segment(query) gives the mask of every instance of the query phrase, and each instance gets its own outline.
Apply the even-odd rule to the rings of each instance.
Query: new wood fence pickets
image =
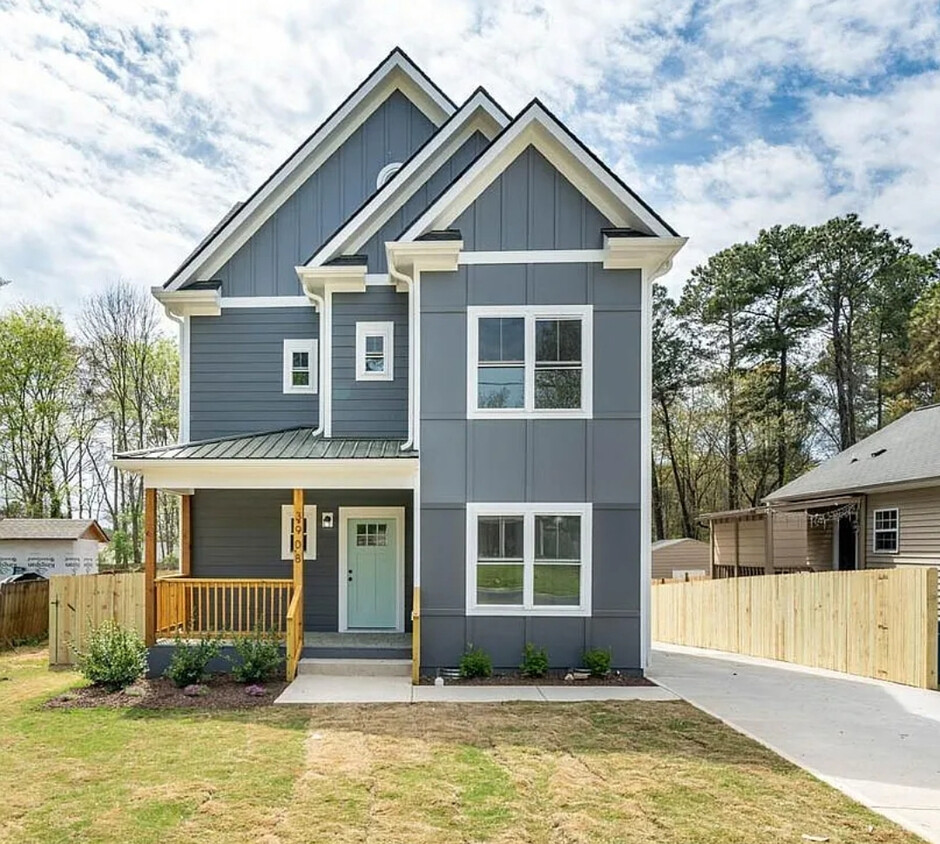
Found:
[[[143,637],[144,631],[144,575],[140,573],[120,573],[122,574],[72,575],[53,576],[49,581],[48,617],[50,665],[70,665],[76,662],[75,648],[82,649],[86,646],[90,630],[108,619],[135,630]]]
[[[714,649],[801,664],[936,690],[938,681],[938,596],[936,568],[911,566],[892,569],[744,577],[655,585],[652,590],[652,639],[660,642]]]
[[[4,646],[27,639],[44,638],[48,635],[48,616],[49,584],[47,580],[8,583],[0,589],[0,646]]]

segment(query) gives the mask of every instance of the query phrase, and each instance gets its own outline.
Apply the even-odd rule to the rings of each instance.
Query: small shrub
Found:
[[[482,649],[474,647],[471,643],[460,659],[459,668],[460,677],[465,679],[472,678],[488,677],[492,675],[492,662],[488,653]]]
[[[216,639],[208,638],[192,643],[186,641],[177,636],[170,662],[164,673],[177,687],[182,688],[191,685],[198,684],[203,680],[209,661],[219,655],[219,643]]]
[[[284,662],[281,652],[280,641],[276,635],[259,629],[250,635],[235,638],[233,644],[238,659],[229,658],[232,665],[232,674],[238,682],[253,684],[260,683],[270,678]]]
[[[526,643],[523,653],[523,659],[519,669],[524,677],[537,678],[545,676],[548,670],[548,657],[546,649],[542,648],[537,648],[530,643]]]
[[[588,668],[592,677],[606,677],[610,672],[612,659],[612,655],[610,649],[602,649],[596,648],[584,652],[582,656],[584,667]]]
[[[97,627],[92,629],[89,637],[87,650],[81,652],[77,651],[79,669],[85,678],[93,684],[101,686],[111,691],[124,689],[143,677],[147,669],[147,649],[142,639],[135,631],[123,627],[111,620],[106,620]]]

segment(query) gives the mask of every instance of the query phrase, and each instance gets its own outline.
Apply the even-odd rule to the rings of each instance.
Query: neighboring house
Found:
[[[98,569],[98,555],[108,542],[108,537],[95,520],[81,519],[46,519],[0,518],[0,577],[28,572],[48,577],[54,575],[68,575],[96,573]]]
[[[710,553],[708,544],[693,538],[662,539],[653,543],[651,553],[651,570],[653,579],[677,579],[701,577],[708,574],[710,566]]]
[[[709,515],[717,575],[731,573],[735,565],[751,574],[750,568],[770,571],[807,569],[820,570],[893,567],[897,565],[939,565],[940,552],[940,404],[914,410],[769,495],[765,507]]]
[[[280,594],[266,618],[287,630],[289,666],[303,633],[387,633],[389,645],[421,626],[414,653],[424,670],[456,665],[468,642],[488,650],[496,666],[517,666],[525,642],[547,647],[552,666],[575,666],[584,648],[610,647],[617,668],[642,670],[649,644],[650,288],[685,241],[536,99],[512,118],[481,88],[458,106],[396,49],[246,201],[235,206],[154,295],[181,326],[181,445],[116,456],[115,466],[142,475],[146,487],[183,493],[183,570],[203,592],[218,578],[276,578],[292,605],[283,623]],[[148,639],[174,629],[242,624],[223,606],[213,623],[182,599],[180,611],[152,622]],[[183,586],[158,579],[153,592],[167,595]]]

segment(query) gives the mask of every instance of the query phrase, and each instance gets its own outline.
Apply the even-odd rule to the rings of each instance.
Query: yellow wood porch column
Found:
[[[180,556],[180,572],[182,577],[190,577],[192,565],[191,507],[191,495],[186,494],[181,496]]]
[[[293,588],[295,593],[300,595],[298,606],[300,618],[303,619],[303,577],[304,555],[304,489],[293,489]],[[316,525],[309,525],[307,531],[316,531]]]
[[[156,563],[156,504],[157,490],[153,488],[146,488],[144,492],[144,599],[145,604],[144,611],[145,620],[144,631],[144,639],[147,646],[155,645],[156,635],[156,590],[155,585]]]

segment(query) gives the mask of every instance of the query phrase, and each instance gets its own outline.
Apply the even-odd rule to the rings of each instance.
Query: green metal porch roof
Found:
[[[116,454],[115,459],[160,460],[230,460],[247,459],[256,460],[387,459],[416,458],[418,453],[413,450],[401,451],[406,440],[390,438],[327,438],[314,434],[314,427],[298,427],[283,430],[222,437]]]

